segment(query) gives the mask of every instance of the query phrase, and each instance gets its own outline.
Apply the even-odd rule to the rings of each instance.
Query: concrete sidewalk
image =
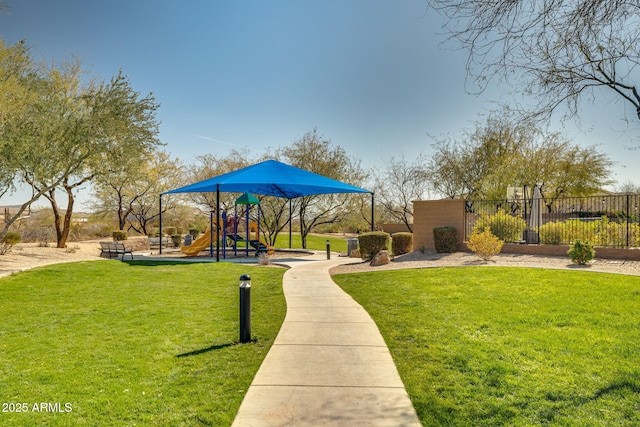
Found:
[[[260,426],[420,426],[419,420],[405,390],[387,347],[375,324],[365,310],[331,280],[328,269],[349,261],[344,259],[318,261],[319,255],[289,264],[293,267],[284,274],[283,287],[287,303],[287,314],[279,334],[254,379],[243,401],[233,424],[234,427]]]

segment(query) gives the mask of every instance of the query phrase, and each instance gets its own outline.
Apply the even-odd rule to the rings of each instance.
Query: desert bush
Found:
[[[526,221],[520,217],[511,215],[500,209],[493,215],[481,215],[474,227],[474,232],[482,233],[482,230],[488,227],[493,235],[504,242],[515,242],[521,240],[523,232],[527,227]]]
[[[504,242],[492,233],[489,227],[487,227],[481,232],[475,231],[470,237],[467,243],[468,248],[484,261],[490,260],[493,256],[498,254],[501,250]]]
[[[392,253],[395,255],[400,255],[408,253],[412,251],[413,245],[413,234],[409,232],[398,232],[391,235],[392,241]]]
[[[171,236],[177,234],[177,227],[173,226],[168,226],[162,229],[165,235]]]
[[[26,242],[42,244],[51,241],[55,241],[55,231],[52,226],[42,225],[36,225],[34,226],[25,228],[22,232],[22,241]]]
[[[449,226],[445,227],[438,227],[433,229],[434,241],[436,252],[441,253],[452,253],[457,251],[457,229],[454,227]]]
[[[0,240],[0,255],[4,255],[10,251],[12,247],[21,241],[21,237],[20,234],[12,232],[7,232]]]
[[[640,247],[640,224],[636,223],[632,223],[634,224],[629,224],[629,246],[634,247]]]
[[[170,236],[174,247],[177,248],[181,246],[182,242],[182,235],[178,234],[174,234]]]
[[[564,226],[564,222],[549,222],[539,227],[538,235],[539,234],[540,243],[550,245],[559,245],[563,242]]]
[[[113,240],[116,241],[123,241],[128,239],[128,236],[126,231],[120,230],[114,230],[112,233]]]
[[[370,259],[382,250],[388,250],[390,237],[389,233],[377,231],[364,233],[358,236],[359,244],[359,248],[362,259]]]
[[[577,240],[571,247],[567,252],[570,257],[572,262],[576,264],[582,265],[586,264],[593,259],[595,255],[595,251],[593,245],[588,242]]]
[[[200,232],[198,228],[192,227],[193,228],[189,228],[189,234],[191,234],[194,240],[199,236]]]
[[[86,225],[85,232],[88,238],[103,238],[112,236],[113,226],[112,224],[100,223],[92,223]]]
[[[586,241],[593,242],[597,241],[597,236],[601,227],[601,220],[595,221],[586,221],[578,219],[565,220],[564,224],[563,241],[569,243],[577,241]]]
[[[264,252],[260,252],[258,255],[258,261],[259,265],[264,265],[262,266],[270,265],[271,261],[271,256]]]
[[[596,246],[626,246],[626,223],[620,224],[616,222],[611,222],[608,217],[602,217],[602,218],[598,227],[595,243]]]

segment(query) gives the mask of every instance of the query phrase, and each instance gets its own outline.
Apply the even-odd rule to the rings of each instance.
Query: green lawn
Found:
[[[391,351],[410,396],[425,426],[640,426],[640,277],[598,273],[517,268],[460,267],[377,272],[334,276],[334,280],[363,305],[376,321]]]
[[[326,251],[326,241],[329,240],[330,244],[330,248],[332,252],[347,252],[347,238],[330,236],[331,235],[309,234],[307,237],[307,250]],[[289,236],[288,231],[279,233],[276,239],[275,248],[278,249],[289,249]],[[291,240],[291,249],[302,249],[302,239],[299,232],[293,232]],[[237,247],[244,249],[246,246],[246,242],[238,242]],[[264,242],[264,238],[260,240]]]
[[[313,234],[309,234],[307,237],[307,249],[322,251],[326,251],[326,241],[329,240],[331,252],[347,252],[347,238],[336,237],[332,236]],[[275,247],[278,248],[289,248],[289,236],[288,232],[278,234]],[[299,232],[294,232],[292,235],[292,248],[297,249],[302,249],[302,240]]]
[[[104,261],[57,265],[36,269],[0,279],[0,402],[3,406],[0,416],[0,425],[34,426],[103,425],[185,426],[202,425],[224,426],[230,424],[261,362],[272,344],[284,318],[285,304],[281,285],[284,269],[250,267],[224,263],[183,264]],[[246,272],[252,276],[252,333],[255,343],[236,344],[239,338],[238,314],[239,276]],[[47,412],[37,412],[42,402]],[[26,408],[26,413],[9,412]]]

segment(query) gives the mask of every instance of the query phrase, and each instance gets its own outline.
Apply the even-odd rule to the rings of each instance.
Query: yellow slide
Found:
[[[208,229],[203,235],[197,239],[189,246],[184,246],[180,248],[181,252],[188,256],[197,256],[200,251],[206,250],[210,247],[211,239],[211,233]]]

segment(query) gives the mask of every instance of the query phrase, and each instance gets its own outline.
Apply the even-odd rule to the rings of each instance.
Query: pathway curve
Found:
[[[233,425],[237,427],[257,426],[421,426],[385,343],[375,323],[362,307],[332,281],[328,272],[329,268],[344,263],[344,259],[320,261],[316,256],[290,263],[291,267],[284,275],[283,287],[287,305],[286,318],[276,339],[254,379],[242,403]]]

